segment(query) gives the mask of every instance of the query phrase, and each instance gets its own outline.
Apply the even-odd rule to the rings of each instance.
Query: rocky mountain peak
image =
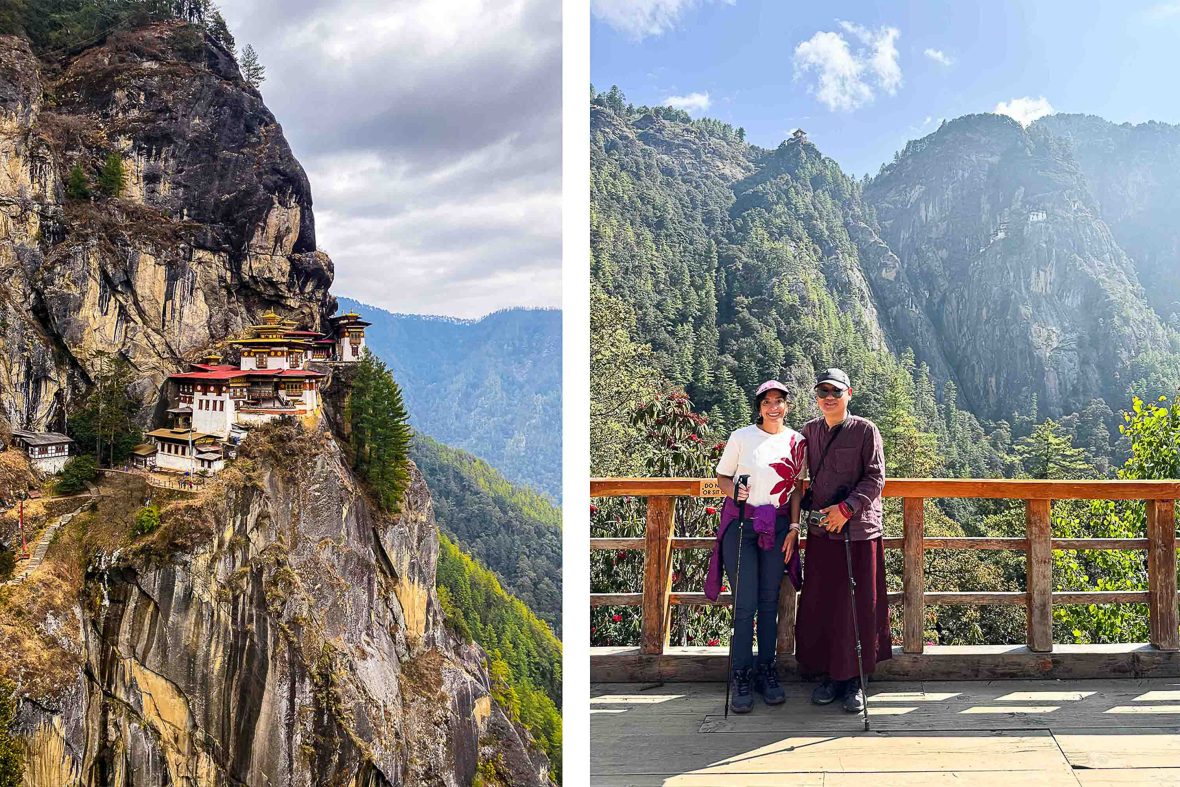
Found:
[[[897,344],[913,346],[920,360],[945,359],[947,372],[972,410],[991,419],[1010,416],[1010,405],[1036,394],[1048,414],[1080,410],[1092,398],[1122,399],[1134,357],[1170,343],[1159,317],[1149,308],[1134,265],[1102,219],[1088,182],[1067,142],[1038,128],[1025,129],[1008,117],[977,114],[946,123],[940,130],[911,144],[865,188],[865,198],[874,206],[882,236],[897,257],[913,303],[931,327],[926,336],[894,335]]]

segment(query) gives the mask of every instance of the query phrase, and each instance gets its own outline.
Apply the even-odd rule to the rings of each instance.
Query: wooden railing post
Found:
[[[797,592],[790,580],[784,575],[780,584],[778,615],[777,657],[781,659],[793,655],[795,647],[795,631],[797,600]]]
[[[1168,651],[1180,650],[1180,625],[1177,607],[1177,578],[1175,516],[1175,501],[1149,500],[1147,504],[1147,531],[1148,543],[1149,627],[1151,644],[1158,649]]]
[[[1036,652],[1051,652],[1053,644],[1052,629],[1052,561],[1051,538],[1051,501],[1046,499],[1026,500],[1026,526],[1028,541],[1027,566],[1027,642],[1030,650]]]
[[[924,514],[924,500],[920,498],[903,498],[903,653],[921,654],[924,649]]]
[[[670,626],[671,563],[674,508],[676,498],[667,496],[648,497],[646,525],[644,579],[642,606],[642,625],[640,649],[641,654],[662,654],[668,641]]]

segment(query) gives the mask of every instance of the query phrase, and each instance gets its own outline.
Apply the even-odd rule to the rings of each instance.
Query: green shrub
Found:
[[[0,787],[18,787],[22,784],[23,766],[23,753],[16,739],[9,731],[14,720],[16,708],[13,696],[14,686],[9,682],[0,679]]]
[[[0,582],[3,582],[11,578],[15,569],[16,559],[14,550],[5,548],[0,548]]]
[[[142,536],[147,535],[155,531],[161,524],[159,508],[154,505],[149,505],[142,508],[136,513],[134,529],[135,536]]]
[[[87,454],[74,456],[67,461],[55,487],[57,494],[73,494],[86,490],[86,482],[92,482],[97,476],[97,463],[94,457]]]
[[[88,180],[80,165],[76,164],[70,169],[65,189],[67,197],[74,200],[79,200],[86,199],[90,196],[90,192]]]

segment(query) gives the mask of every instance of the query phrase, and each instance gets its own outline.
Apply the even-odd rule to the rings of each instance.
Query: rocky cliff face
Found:
[[[184,359],[238,332],[269,307],[313,328],[333,308],[331,259],[317,250],[308,181],[257,91],[245,84],[229,54],[185,24],[173,23],[113,35],[58,69],[39,62],[22,38],[0,36],[0,280],[0,378],[5,414],[18,427],[60,427],[68,398],[88,381],[98,350],[125,353],[142,376],[139,389],[147,405],[165,376]],[[122,157],[126,178],[121,197],[70,198],[65,191],[70,171],[77,166],[93,187],[102,164],[112,151]]]
[[[1115,124],[1095,116],[1056,114],[1036,121],[1032,127],[1067,140],[1097,204],[1098,211],[1119,244],[1131,258],[1151,304],[1162,317],[1180,329],[1180,227],[1175,220],[1175,206],[1180,198],[1180,126],[1154,122],[1138,124]]]
[[[177,500],[165,506],[161,530],[128,548],[100,552],[90,563],[78,601],[44,620],[41,629],[61,660],[81,667],[63,672],[56,686],[33,672],[34,657],[22,654],[30,669],[15,676],[29,694],[19,709],[16,732],[26,741],[25,783],[31,787],[254,784],[319,785],[470,784],[478,769],[513,784],[546,784],[548,765],[493,701],[481,650],[455,642],[444,628],[433,588],[438,544],[428,491],[416,471],[400,517],[384,517],[371,506],[325,430],[305,434],[293,425],[252,434],[249,455],[197,501]],[[90,516],[101,520],[149,489],[129,487]]]
[[[913,346],[919,358],[958,383],[961,403],[987,418],[1005,417],[1036,393],[1047,415],[1080,410],[1093,398],[1122,401],[1134,359],[1144,352],[1171,347],[1168,333],[1149,305],[1133,265],[1108,229],[1070,151],[1060,139],[996,115],[976,115],[951,121],[934,134],[909,144],[901,156],[865,189],[865,198],[874,206],[882,236],[898,260],[892,270],[875,271],[875,280],[888,279],[892,339],[896,346]]]

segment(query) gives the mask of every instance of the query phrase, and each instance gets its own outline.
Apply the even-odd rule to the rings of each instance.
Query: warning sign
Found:
[[[698,497],[725,497],[715,479],[702,479],[697,495]]]

